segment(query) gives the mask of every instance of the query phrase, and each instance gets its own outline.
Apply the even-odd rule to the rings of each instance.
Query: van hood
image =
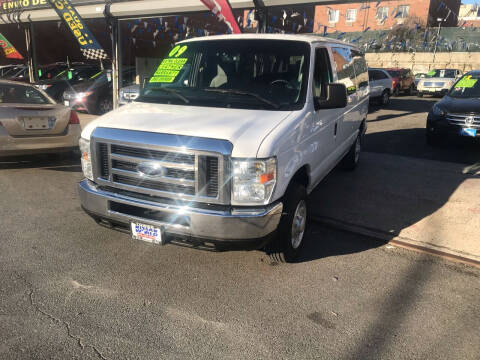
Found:
[[[82,138],[89,139],[96,127],[132,130],[217,139],[230,141],[233,145],[232,157],[256,157],[259,147],[266,136],[278,125],[292,113],[291,111],[279,111],[253,110],[207,107],[143,103],[137,102],[122,107],[98,118],[86,126],[82,133]]]

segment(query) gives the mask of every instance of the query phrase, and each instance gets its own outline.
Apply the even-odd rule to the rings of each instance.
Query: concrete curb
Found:
[[[354,233],[373,238],[391,245],[408,249],[441,257],[453,261],[458,262],[480,268],[480,257],[475,255],[457,251],[446,247],[437,246],[437,245],[418,241],[386,232],[376,229],[355,224],[348,223],[337,219],[320,216],[313,216],[311,221],[339,230]]]

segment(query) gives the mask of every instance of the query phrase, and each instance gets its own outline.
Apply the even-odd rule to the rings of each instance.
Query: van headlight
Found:
[[[90,141],[89,141],[82,138],[79,141],[79,146],[81,154],[81,163],[84,176],[88,179],[92,181],[94,180],[92,168],[91,156]]]
[[[232,159],[232,205],[257,205],[268,204],[272,196],[276,181],[276,158],[271,158],[262,160],[254,159]]]

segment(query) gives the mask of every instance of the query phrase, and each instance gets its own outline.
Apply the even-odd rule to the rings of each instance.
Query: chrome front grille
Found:
[[[448,122],[451,124],[465,127],[476,128],[480,128],[480,114],[452,114],[448,113],[446,117]]]
[[[148,133],[144,133],[145,142],[129,142],[128,130],[110,130],[115,134],[125,134],[126,141],[119,141],[118,136],[114,136],[110,139],[103,137],[97,137],[98,128],[92,136],[95,181],[101,185],[124,190],[144,196],[161,197],[189,201],[205,202],[215,204],[228,204],[230,195],[230,189],[229,182],[223,180],[228,170],[229,164],[229,157],[222,153],[222,147],[218,151],[211,151],[207,145],[205,150],[197,150],[198,144],[192,138],[171,135]],[[161,173],[153,176],[146,175],[138,170],[140,164],[153,164],[161,168]],[[177,143],[184,138],[188,138],[184,141],[186,145],[196,144],[194,150],[184,146],[169,146],[172,142]],[[135,133],[134,140],[144,140],[139,132],[130,132]],[[205,139],[197,142],[207,141],[218,142],[223,146],[224,140],[211,140]],[[101,133],[108,133],[110,129],[102,129]],[[162,139],[166,139],[167,146],[162,145]]]

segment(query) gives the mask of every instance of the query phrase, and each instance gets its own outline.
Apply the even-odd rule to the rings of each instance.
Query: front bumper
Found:
[[[425,87],[419,86],[421,87],[417,87],[418,94],[419,93],[423,94],[440,95],[445,95],[449,90],[449,88],[431,87]]]
[[[446,119],[435,116],[430,113],[428,116],[426,128],[429,133],[434,135],[450,137],[450,136],[454,136],[470,138],[475,138],[480,139],[480,129],[477,129],[477,134],[475,137],[465,136],[461,136],[461,130],[469,126],[462,126],[454,124],[449,123]]]
[[[56,135],[22,136],[17,137],[9,135],[4,128],[0,127],[0,156],[9,156],[26,155],[40,153],[46,153],[67,151],[75,149],[78,149],[78,144],[81,132],[81,127],[77,124],[69,124],[64,133]]]
[[[79,183],[78,187],[82,206],[84,210],[99,221],[123,225],[128,228],[133,220],[162,228],[166,235],[176,235],[189,237],[197,239],[207,239],[216,242],[231,243],[246,242],[266,238],[275,231],[279,224],[284,205],[280,202],[261,208],[250,208],[246,209],[225,207],[225,209],[219,210],[202,209],[193,207],[181,206],[136,198],[104,190],[91,181],[85,179]]]

